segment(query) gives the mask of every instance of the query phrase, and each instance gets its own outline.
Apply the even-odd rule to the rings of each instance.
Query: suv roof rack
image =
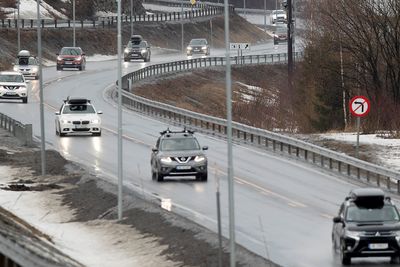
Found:
[[[64,100],[64,103],[75,104],[83,104],[90,103],[90,100],[89,100],[85,98],[72,97],[68,96],[66,100]]]
[[[179,133],[190,134],[194,134],[194,131],[192,130],[185,129],[187,128],[185,126],[184,129],[181,131],[171,131],[169,128],[169,126],[167,129],[159,133],[162,135],[169,134],[173,133],[171,134]]]

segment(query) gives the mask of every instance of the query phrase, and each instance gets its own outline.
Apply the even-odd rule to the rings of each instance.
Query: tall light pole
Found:
[[[294,69],[293,52],[293,18],[292,20],[293,15],[292,0],[287,0],[287,11],[288,15],[287,17],[288,37],[288,75],[289,89],[292,90],[293,88],[293,73]]]
[[[118,55],[118,62],[117,60],[118,68],[118,220],[122,220],[122,209],[123,179],[122,174],[123,176],[122,167],[123,169],[122,162],[122,105],[122,77],[121,59],[122,61],[121,54],[121,48],[122,44],[121,39],[121,0],[117,0],[118,6],[118,31],[117,35]]]
[[[183,1],[181,1],[181,47],[183,54],[184,52],[184,31],[183,16],[184,12],[183,11]]]
[[[233,171],[232,146],[232,108],[231,101],[232,103],[231,80],[230,48],[229,31],[229,11],[228,0],[224,0],[225,38],[225,46],[226,68],[226,95],[227,117],[227,129],[228,163],[228,183],[229,205],[229,233],[230,241],[229,245],[230,249],[230,266],[234,267],[236,263],[235,250],[235,233],[234,210],[234,187],[233,178],[234,180]]]
[[[131,22],[131,37],[133,34],[133,0],[131,0],[130,3],[130,15],[131,17],[130,16]]]
[[[42,175],[43,177],[46,173],[46,166],[45,145],[45,141],[44,120],[44,110],[43,95],[42,62],[42,56],[41,35],[40,10],[40,0],[37,0],[37,37],[38,49],[39,71],[39,89],[40,105],[40,109],[41,141],[41,167]]]
[[[18,0],[17,3],[18,10],[17,13],[17,41],[18,53],[20,50],[20,0]]]
[[[75,0],[73,0],[73,47],[77,46],[76,45],[76,41],[75,28]]]
[[[264,31],[267,32],[266,19],[267,14],[266,13],[266,0],[264,0]]]

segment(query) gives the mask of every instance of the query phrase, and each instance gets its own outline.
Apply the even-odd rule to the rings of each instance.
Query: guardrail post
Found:
[[[261,143],[261,136],[258,136],[258,145],[262,144]]]
[[[83,27],[83,20],[81,20],[81,27],[83,30],[84,25]]]
[[[377,174],[377,184],[379,188],[380,185],[380,174]]]
[[[44,20],[42,18],[41,23],[42,26],[40,27],[44,28]]]
[[[57,20],[56,19],[54,20],[55,28],[57,28]]]
[[[300,148],[296,147],[296,157],[299,157],[299,149]]]
[[[277,150],[276,149],[276,142],[277,141],[273,140],[273,151]]]
[[[280,151],[283,152],[283,144],[284,143],[280,142]]]
[[[267,149],[269,146],[269,144],[267,143],[269,143],[267,138],[265,138],[265,145]]]
[[[360,179],[360,168],[357,168],[357,178]]]
[[[338,161],[338,172],[341,173],[341,163],[342,162]]]
[[[347,168],[347,175],[350,176],[351,176],[351,167],[348,163]]]
[[[324,167],[324,156],[321,155],[320,157],[320,161],[321,167]]]
[[[397,192],[400,193],[400,180],[397,180]]]
[[[247,134],[244,130],[243,132],[243,140],[246,141],[247,141]]]
[[[308,151],[306,150],[304,150],[304,155],[305,161],[308,161]]]
[[[316,153],[312,152],[313,164],[315,164],[316,159],[315,154]]]
[[[329,168],[332,169],[333,167],[332,159],[330,157],[329,159]]]
[[[391,189],[391,185],[389,184],[391,184],[390,177],[387,177],[387,189],[390,190]]]
[[[291,145],[288,145],[288,154],[291,155]]]

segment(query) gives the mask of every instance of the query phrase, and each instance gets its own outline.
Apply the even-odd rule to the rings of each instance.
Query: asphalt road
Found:
[[[302,267],[341,266],[338,258],[332,253],[330,236],[333,216],[337,213],[339,205],[351,188],[355,186],[343,180],[320,172],[299,162],[279,157],[254,148],[235,145],[233,151],[234,158],[236,238],[237,242],[258,254],[271,259],[280,265]],[[117,108],[107,95],[107,89],[114,84],[117,78],[116,60],[98,62],[88,62],[86,71],[69,70],[57,71],[53,66],[43,70],[45,113],[46,147],[58,150],[67,158],[87,165],[89,169],[106,177],[112,181],[117,182]],[[155,195],[171,201],[173,210],[215,231],[217,227],[216,220],[216,183],[220,184],[223,232],[226,237],[229,231],[227,182],[226,175],[227,149],[225,141],[198,134],[201,145],[210,147],[207,153],[209,160],[209,179],[208,183],[176,179],[158,183],[151,180],[150,169],[150,154],[160,131],[166,129],[166,124],[124,109],[123,118],[124,185],[146,195]],[[55,135],[54,114],[59,108],[63,99],[70,95],[86,97],[92,100],[97,109],[102,111],[103,133],[101,137],[79,136],[60,138]],[[24,123],[32,123],[34,135],[40,137],[38,81],[31,81],[29,103],[25,104],[0,101],[0,111]],[[150,64],[179,60],[186,56],[178,54],[160,54],[152,56],[152,62],[148,63],[137,62],[123,63],[123,72],[127,73]],[[389,266],[387,259],[353,260],[355,266]],[[256,47],[250,53],[262,51],[270,53],[285,51],[285,46],[274,47],[271,43]],[[212,56],[225,54],[223,50],[211,51]]]

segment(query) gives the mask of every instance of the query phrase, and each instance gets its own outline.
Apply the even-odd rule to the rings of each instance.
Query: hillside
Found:
[[[86,53],[89,56],[96,54],[113,55],[117,54],[117,44],[116,27],[103,29],[95,28],[77,29],[76,34],[76,42]],[[136,33],[141,35],[150,42],[153,47],[157,47],[173,49],[180,49],[181,43],[181,24],[172,22],[168,23],[139,23],[135,25]],[[42,41],[44,62],[55,60],[55,54],[64,46],[72,45],[72,28],[55,29],[47,28],[42,31]],[[258,28],[236,15],[232,15],[230,20],[231,38],[231,42],[248,42],[255,43],[264,41],[270,37]],[[16,29],[0,29],[1,38],[0,45],[3,55],[0,59],[0,70],[5,70],[10,69],[11,64],[14,60],[17,53],[17,33]],[[188,43],[192,38],[199,37],[209,38],[210,26],[209,20],[203,20],[190,23],[188,20],[185,24],[185,42]],[[37,47],[37,33],[35,30],[21,29],[21,49],[27,49],[36,55]],[[224,47],[224,21],[223,16],[213,19],[213,43],[215,47]],[[123,43],[126,43],[130,35],[130,24],[124,24],[122,33]]]

